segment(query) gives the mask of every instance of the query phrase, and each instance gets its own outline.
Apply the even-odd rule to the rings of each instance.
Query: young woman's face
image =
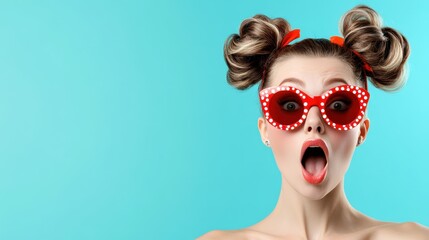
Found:
[[[277,165],[285,181],[296,191],[311,199],[321,199],[342,181],[350,163],[354,151],[358,143],[359,138],[365,138],[369,125],[369,120],[365,118],[360,124],[348,131],[338,131],[325,123],[317,106],[313,106],[309,110],[305,120],[297,129],[286,131],[277,129],[262,118],[257,119],[262,141],[269,140]],[[275,86],[290,86],[300,89],[311,96],[320,96],[328,90],[339,85],[349,84],[357,86],[357,82],[350,66],[335,57],[318,57],[292,56],[278,62],[272,67],[271,81],[268,87]],[[306,145],[315,146],[326,145],[326,155],[318,150],[305,152]],[[323,176],[320,180],[308,179],[308,174],[316,176]],[[317,140],[312,143],[308,144],[312,140]]]

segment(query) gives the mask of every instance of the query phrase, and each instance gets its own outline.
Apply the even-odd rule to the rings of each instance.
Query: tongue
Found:
[[[313,175],[317,175],[322,171],[325,166],[326,161],[325,157],[321,156],[315,156],[311,157],[308,157],[305,162],[305,167],[306,171]]]

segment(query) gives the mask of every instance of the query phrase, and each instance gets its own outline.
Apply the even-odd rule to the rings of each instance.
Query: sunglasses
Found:
[[[281,130],[293,130],[301,125],[307,117],[310,108],[314,105],[318,107],[325,122],[334,129],[341,130],[349,130],[357,126],[363,118],[370,96],[369,92],[363,88],[351,85],[342,85],[330,89],[320,96],[310,96],[298,88],[287,86],[275,86],[261,90],[259,94],[261,106],[265,117],[271,125]]]

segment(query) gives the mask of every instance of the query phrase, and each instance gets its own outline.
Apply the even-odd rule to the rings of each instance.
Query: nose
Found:
[[[323,120],[319,109],[317,106],[314,106],[310,108],[304,125],[305,131],[307,133],[311,133],[315,132],[321,134],[323,134],[325,131],[325,125]]]

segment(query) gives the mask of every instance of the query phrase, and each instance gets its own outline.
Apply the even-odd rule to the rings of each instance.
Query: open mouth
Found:
[[[327,162],[326,157],[321,147],[316,147],[310,146],[312,147],[308,147],[304,153],[303,157],[301,161],[302,166],[304,167],[306,171],[313,175],[317,175],[322,171],[325,166]]]
[[[326,145],[322,140],[313,140],[309,141],[306,141],[303,146],[302,151],[302,156],[301,160],[302,170],[303,175],[306,181],[312,184],[318,184],[322,182],[325,178],[327,169],[328,161],[328,153]]]

